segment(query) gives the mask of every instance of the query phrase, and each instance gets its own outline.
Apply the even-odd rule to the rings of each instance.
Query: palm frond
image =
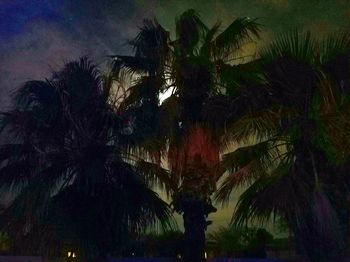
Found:
[[[279,141],[274,138],[255,144],[247,146],[240,147],[234,151],[229,153],[224,154],[220,163],[220,168],[224,171],[234,172],[248,164],[254,160],[258,160],[266,164],[262,165],[266,168],[273,166],[274,161],[280,161],[279,156],[281,156],[283,150],[286,145],[285,141]]]
[[[330,79],[323,75],[319,82],[318,88],[311,103],[309,112],[310,118],[312,118],[317,127],[312,140],[313,145],[322,150],[326,155],[328,160],[335,164],[339,164],[345,161],[349,155],[350,146],[348,142],[349,134],[348,130],[349,130],[350,121],[345,104],[347,104],[344,100],[340,90],[337,89],[337,84],[331,81]]]
[[[330,35],[322,39],[320,47],[319,61],[321,65],[325,65],[335,58],[345,54],[350,51],[350,37],[348,33],[342,32],[344,33],[341,33]]]
[[[229,173],[226,177],[223,178],[223,181],[216,193],[215,198],[216,202],[220,203],[224,205],[230,202],[230,196],[233,190],[240,187],[248,186],[253,183],[256,179],[267,176],[267,174],[259,160],[252,160],[252,161],[233,172]]]
[[[228,172],[216,194],[216,199],[218,202],[227,203],[228,200],[233,189],[241,187],[245,187],[250,185],[255,181],[264,177],[268,176],[271,171],[279,165],[290,161],[288,156],[292,153],[288,151],[285,141],[277,141],[273,139],[248,146],[240,147],[233,152],[224,154],[218,168],[217,180],[227,172]]]
[[[317,126],[317,131],[314,135],[312,142],[314,146],[323,151],[326,155],[328,160],[332,163],[337,165],[343,163],[348,159],[350,152],[350,146],[349,142],[350,132],[349,134],[350,120],[347,114],[342,112],[338,113],[332,112],[333,113],[324,114],[314,119]]]
[[[235,101],[227,96],[221,94],[218,95],[212,95],[203,103],[202,108],[202,113],[204,125],[205,127],[213,136],[220,137],[225,133],[226,129],[226,121],[231,118],[232,113],[231,111],[234,106],[235,108]]]
[[[287,219],[294,215],[300,214],[305,208],[309,202],[310,191],[307,185],[301,181],[297,181],[295,176],[291,174],[291,167],[290,163],[282,163],[279,167],[278,166],[270,176],[263,177],[250,186],[240,197],[235,209],[232,220],[232,224],[239,227],[247,224],[249,221],[253,223],[265,223],[273,216],[279,215]]]
[[[129,88],[128,93],[125,98],[121,103],[121,109],[126,108],[131,105],[137,106],[141,106],[147,103],[155,103],[155,106],[158,106],[159,102],[159,93],[164,85],[164,80],[156,77],[142,77],[136,80],[134,85]]]
[[[203,42],[201,47],[199,53],[200,56],[210,58],[212,53],[212,49],[213,47],[211,43],[219,31],[219,30],[221,26],[221,22],[219,21],[215,23],[214,26],[207,31],[203,39]]]
[[[201,21],[199,15],[192,9],[186,11],[176,19],[176,35],[177,39],[176,42],[179,54],[184,57],[187,55],[193,55],[196,51],[196,47],[197,49],[199,44],[202,37],[208,30],[207,26]]]
[[[251,62],[243,64],[233,65],[226,64],[220,61],[216,64],[219,69],[218,72],[219,76],[218,79],[221,85],[224,89],[226,94],[230,96],[234,96],[238,94],[240,90],[240,86],[243,89],[247,89],[246,85],[262,85],[264,82],[264,77],[257,65],[256,61]],[[259,96],[259,94],[254,94],[254,96]],[[251,97],[248,98],[253,98],[253,93]],[[263,94],[263,88],[261,88]]]
[[[20,111],[15,109],[1,114],[0,125],[0,130],[8,132],[11,139],[18,139],[27,140],[33,138],[39,139],[41,134],[43,139],[44,136],[44,130],[47,131],[49,130],[49,123],[54,123],[51,121],[57,117],[49,114],[50,111],[41,110],[36,112],[26,111]],[[57,127],[57,133],[62,129]]]
[[[271,137],[277,134],[279,125],[281,111],[267,110],[263,110],[259,111],[250,111],[245,114],[233,114],[233,117],[237,115],[243,115],[235,121],[229,121],[233,124],[227,124],[227,132],[226,139],[240,143],[243,142],[249,142],[252,138],[256,138],[259,141],[265,140],[267,137]],[[289,114],[287,109],[285,114]]]
[[[43,106],[57,103],[58,95],[56,88],[56,83],[48,80],[44,81],[37,81],[33,80],[27,82],[20,88],[15,92],[14,102],[19,109],[28,109],[35,106]]]
[[[350,58],[349,60],[350,48],[350,39],[348,33],[338,33],[324,38],[320,45],[320,55],[319,62],[323,71],[336,83],[337,83],[341,92],[342,99],[348,97],[349,84]]]
[[[134,77],[129,73],[128,73],[126,69],[122,69],[118,72],[116,72],[111,69],[105,72],[102,76],[103,85],[105,88],[106,99],[114,111],[123,111],[120,107],[123,100],[127,97],[128,93],[129,87],[132,83],[134,81]],[[112,63],[110,62],[108,67],[112,67]]]
[[[279,57],[290,56],[299,59],[300,61],[304,61],[313,63],[315,58],[315,51],[318,45],[316,40],[312,37],[310,32],[302,34],[296,30],[287,33],[282,35],[275,40],[267,47],[262,49],[260,53],[260,57],[264,60],[270,61]]]
[[[151,186],[155,185],[164,190],[169,194],[175,191],[176,191],[177,187],[172,180],[171,176],[169,171],[161,167],[157,164],[149,162],[143,160],[139,160],[137,164],[137,168],[141,171],[140,172],[144,174],[146,182]]]
[[[160,25],[157,20],[144,19],[143,24],[138,35],[128,43],[132,45],[136,57],[141,58],[146,58],[152,61],[157,67],[163,65],[167,61],[169,54],[169,48],[168,44],[169,40],[169,32]]]
[[[147,58],[131,56],[125,56],[117,55],[115,56],[111,56],[112,59],[113,57],[112,67],[112,71],[116,73],[117,75],[120,70],[124,68],[126,69],[128,73],[133,74],[144,74],[150,71],[154,70],[155,66],[154,62],[151,60]]]
[[[212,44],[213,48],[212,47],[213,56],[217,59],[224,59],[231,58],[230,54],[240,49],[244,43],[253,39],[252,37],[259,37],[261,25],[255,21],[257,21],[256,19],[252,20],[248,18],[237,18],[222,32],[213,40]]]

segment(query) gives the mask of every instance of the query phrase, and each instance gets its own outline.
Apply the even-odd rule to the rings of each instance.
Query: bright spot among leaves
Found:
[[[175,87],[171,87],[166,90],[166,91],[159,94],[159,103],[162,104],[164,100],[168,98],[172,95],[174,88]]]

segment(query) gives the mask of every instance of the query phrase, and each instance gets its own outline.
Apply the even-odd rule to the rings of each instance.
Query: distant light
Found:
[[[135,256],[135,253],[133,251],[132,256]]]
[[[207,257],[207,252],[204,252],[204,258],[207,259],[208,255]]]
[[[177,258],[180,259],[182,258],[181,254],[177,254]]]
[[[68,251],[67,253],[67,257],[70,258],[76,258],[77,257],[75,252]]]

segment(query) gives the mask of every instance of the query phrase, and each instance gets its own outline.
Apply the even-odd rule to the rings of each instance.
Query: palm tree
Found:
[[[204,260],[205,230],[210,221],[206,221],[207,215],[216,210],[211,203],[210,196],[217,186],[216,167],[219,161],[220,149],[226,145],[221,143],[220,136],[224,131],[223,113],[221,109],[230,103],[225,96],[226,93],[233,93],[240,82],[250,78],[250,65],[238,66],[232,63],[239,61],[241,47],[259,35],[259,23],[248,18],[237,18],[223,31],[219,22],[209,29],[194,10],[188,10],[176,19],[176,40],[170,40],[170,34],[155,20],[146,20],[137,37],[130,43],[134,49],[134,56],[114,56],[113,68],[115,72],[132,74],[132,84],[127,87],[127,97],[120,106],[131,113],[133,125],[132,143],[143,148],[138,152],[146,154],[151,161],[139,163],[151,178],[159,182],[163,185],[173,199],[174,210],[183,215],[185,231],[185,261],[195,262]],[[169,172],[159,168],[163,156],[167,159]],[[171,96],[161,103],[159,100],[161,93],[171,92]]]
[[[77,61],[67,63],[62,70],[53,73],[52,77],[43,81],[28,81],[16,92],[14,98],[14,109],[3,113],[1,118],[2,130],[11,136],[8,143],[0,146],[0,183],[1,193],[11,192],[13,200],[0,216],[1,231],[7,232],[18,248],[17,252],[27,252],[33,254],[57,255],[67,246],[75,247],[87,259],[105,255],[110,252],[120,250],[130,237],[134,237],[159,221],[165,227],[171,226],[171,214],[168,205],[151,190],[135,165],[135,160],[126,146],[127,136],[123,116],[117,114],[117,110],[109,103],[111,88],[111,75],[107,76],[100,74],[97,68],[85,57]]]
[[[241,196],[235,210],[233,221],[234,225],[243,225],[250,221],[264,222],[270,219],[271,215],[281,216],[290,227],[301,250],[314,261],[328,261],[337,255],[344,247],[344,236],[348,234],[347,223],[349,216],[349,208],[343,207],[341,203],[347,203],[348,188],[349,182],[347,174],[349,170],[349,138],[348,89],[349,77],[345,67],[349,62],[350,40],[347,34],[331,36],[321,41],[312,38],[310,33],[300,34],[296,31],[282,36],[261,52],[257,65],[264,74],[264,84],[260,84],[260,93],[265,93],[264,100],[253,104],[250,111],[228,128],[229,137],[238,140],[255,138],[255,143],[238,149],[225,155],[221,164],[221,169],[230,171],[230,175],[226,177],[216,196],[221,203],[227,201],[233,188],[241,185],[250,186]],[[340,223],[345,229],[339,228]],[[255,100],[261,95],[255,95]]]

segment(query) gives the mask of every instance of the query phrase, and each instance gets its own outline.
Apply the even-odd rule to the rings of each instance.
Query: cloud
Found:
[[[269,39],[275,34],[297,27],[309,28],[327,31],[339,26],[340,22],[335,19],[337,8],[339,4],[320,2],[311,10],[302,6],[311,5],[298,0],[238,0],[234,2],[228,0],[216,1],[206,1],[182,0],[174,1],[152,0],[74,0],[32,0],[10,1],[0,0],[0,14],[5,11],[13,13],[1,17],[0,44],[0,109],[7,105],[9,100],[6,94],[25,80],[47,77],[50,71],[49,65],[58,68],[66,61],[74,59],[82,55],[88,55],[99,64],[105,60],[107,55],[119,53],[131,53],[130,49],[126,44],[126,40],[135,36],[143,18],[157,16],[162,24],[170,31],[174,26],[174,18],[190,7],[198,10],[209,25],[214,23],[217,19],[221,19],[225,24],[240,16],[261,17],[260,22],[266,25],[264,29]],[[310,15],[306,15],[306,9],[310,10]],[[324,12],[327,8],[328,12]]]
[[[16,14],[14,19],[3,20],[3,26],[9,28],[3,28],[4,34],[0,43],[0,111],[10,105],[9,93],[25,81],[33,79],[42,79],[50,76],[51,68],[58,69],[67,61],[73,60],[85,55],[89,56],[97,64],[103,63],[109,55],[117,53],[130,53],[130,49],[126,44],[126,40],[134,37],[143,18],[154,16],[151,1],[144,4],[128,0],[118,1],[107,0],[71,1],[52,0],[48,1],[24,1],[28,6],[24,8],[9,1],[0,0],[0,12],[6,10],[20,10],[21,14]],[[52,20],[47,14],[55,16]],[[15,27],[17,34],[12,32]],[[43,9],[38,11],[39,7]]]
[[[87,55],[96,56],[98,52],[103,52],[104,48],[101,44],[92,40],[88,45],[79,41],[64,33],[58,27],[45,25],[40,23],[36,23],[26,30],[25,33],[12,38],[1,47],[4,52],[1,56],[0,65],[1,86],[0,91],[1,96],[0,101],[1,103],[0,108],[2,109],[9,105],[9,100],[8,93],[25,81],[32,79],[42,79],[49,76],[50,71],[50,67],[58,69],[66,61],[80,57],[78,56]]]

